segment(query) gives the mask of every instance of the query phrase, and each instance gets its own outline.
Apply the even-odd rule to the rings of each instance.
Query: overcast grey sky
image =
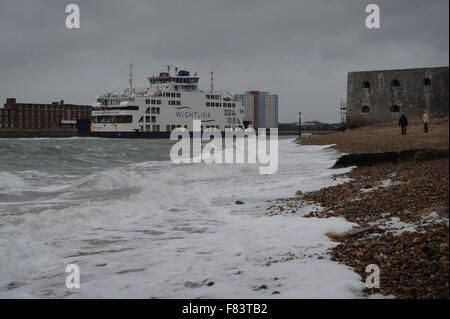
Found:
[[[279,122],[296,122],[298,111],[302,111],[306,120],[337,122],[340,97],[346,95],[347,71],[438,66],[449,66],[449,0],[443,0],[332,0],[126,0],[70,0],[0,0],[0,102],[2,106],[6,97],[15,97],[24,102],[47,102],[63,99],[69,103],[92,104],[97,95],[119,87],[124,88],[128,86],[129,63],[133,63],[135,71],[134,81],[136,86],[147,86],[146,77],[159,72],[164,64],[174,64],[201,74],[200,86],[208,89],[210,69],[215,73],[215,87],[237,93],[249,90],[263,90],[279,94]],[[377,3],[381,9],[381,29],[365,29],[365,6],[371,3]],[[65,26],[65,6],[70,3],[79,4],[81,13],[81,28],[69,30]]]

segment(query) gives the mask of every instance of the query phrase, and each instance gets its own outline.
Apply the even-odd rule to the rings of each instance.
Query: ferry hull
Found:
[[[170,138],[170,132],[91,132],[90,131],[89,136],[93,137],[114,138],[151,138],[155,139],[162,138]]]
[[[87,135],[79,135],[81,136],[85,136],[105,138],[135,138],[158,139],[169,139],[171,134],[170,132],[91,132]],[[225,132],[221,132],[222,138],[225,137]],[[193,132],[189,132],[190,137],[193,138]],[[207,134],[207,132],[203,132],[202,134]]]

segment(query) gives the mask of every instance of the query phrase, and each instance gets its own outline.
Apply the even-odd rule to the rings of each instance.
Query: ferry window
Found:
[[[146,131],[150,131],[150,125],[146,125],[145,129]]]
[[[146,114],[150,113],[150,108],[147,108],[145,113],[148,113]]]
[[[146,116],[145,118],[145,122],[150,122],[150,116]]]
[[[153,125],[153,131],[158,132],[160,131],[160,125]]]
[[[187,129],[188,129],[188,125],[184,125],[184,128]]]
[[[423,81],[423,85],[427,86],[431,85],[431,79],[429,78],[425,78]]]
[[[206,95],[206,99],[209,99],[211,97],[208,95]]]
[[[209,107],[210,105],[210,103],[208,102],[206,102],[206,107]]]
[[[173,125],[171,127],[171,131],[173,131],[176,127],[177,126]]]
[[[171,131],[170,126],[171,125],[166,125],[166,131],[169,132]]]
[[[370,88],[370,82],[368,81],[364,81],[362,85],[363,88]]]
[[[177,103],[177,105],[181,105],[181,101],[176,101]]]
[[[181,93],[177,93],[177,97],[181,97]]]
[[[157,100],[157,104],[160,105],[161,104],[161,100]]]
[[[171,93],[171,97],[176,97],[176,94],[175,93]]]
[[[120,115],[116,116],[116,122],[119,123],[131,123],[133,120],[133,116],[131,115]]]
[[[156,123],[156,117],[154,116],[151,117],[151,122],[154,123]]]
[[[232,105],[232,106],[234,109],[236,105],[235,104],[234,102]]]

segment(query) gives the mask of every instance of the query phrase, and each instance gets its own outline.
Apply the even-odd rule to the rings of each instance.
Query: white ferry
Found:
[[[167,66],[167,71],[148,78],[150,87],[142,89],[135,89],[132,85],[132,71],[130,71],[130,87],[124,90],[122,94],[107,93],[97,97],[97,102],[92,105],[92,118],[89,130],[89,135],[99,137],[125,137],[162,138],[170,137],[171,131],[183,128],[192,133],[193,127],[193,120],[201,120],[201,130],[219,129],[223,135],[225,131],[237,128],[245,129],[243,124],[244,110],[243,103],[225,90],[214,90],[212,72],[211,76],[211,88],[207,90],[199,90],[198,83],[200,78],[195,72],[192,76],[189,71],[181,70],[173,66]]]

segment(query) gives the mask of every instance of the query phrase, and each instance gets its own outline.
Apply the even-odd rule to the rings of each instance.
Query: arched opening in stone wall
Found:
[[[400,111],[400,109],[398,105],[392,105],[390,109],[390,112],[393,113],[399,113]]]
[[[361,113],[370,113],[370,107],[366,105],[364,106],[362,106],[361,111]]]
[[[365,81],[362,83],[362,87],[365,88],[370,88],[370,82],[369,81]]]
[[[429,78],[425,78],[423,81],[423,85],[426,86],[432,85],[431,84],[431,79]]]
[[[391,86],[394,87],[399,87],[400,85],[400,81],[396,79],[395,79],[391,82]]]

